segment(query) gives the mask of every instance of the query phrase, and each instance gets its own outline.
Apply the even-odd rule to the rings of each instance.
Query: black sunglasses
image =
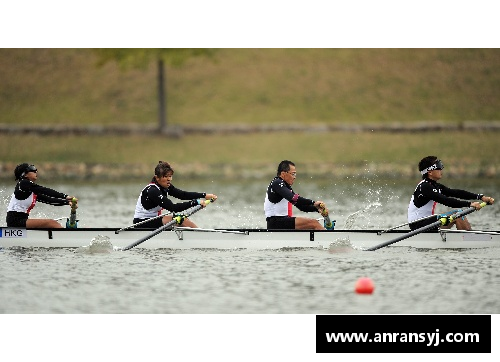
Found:
[[[29,165],[26,170],[25,173],[31,172],[35,172],[35,173],[37,172],[37,168],[33,165]]]

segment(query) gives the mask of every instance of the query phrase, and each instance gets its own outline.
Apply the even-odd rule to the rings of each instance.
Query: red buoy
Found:
[[[355,285],[355,292],[359,294],[372,294],[374,290],[374,284],[372,280],[367,277],[363,277],[358,279]]]

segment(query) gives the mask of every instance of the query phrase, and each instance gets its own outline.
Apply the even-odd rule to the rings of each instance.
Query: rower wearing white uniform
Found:
[[[492,204],[494,203],[494,198],[478,193],[473,193],[468,191],[457,189],[451,189],[437,182],[442,178],[444,165],[436,156],[427,156],[419,162],[419,170],[422,175],[422,180],[417,186],[411,198],[408,208],[408,220],[410,228],[414,230],[430,224],[438,220],[429,216],[434,215],[435,209],[437,203],[453,208],[464,208],[473,207],[479,210],[481,207],[480,202],[476,201],[471,202],[465,200],[478,200]],[[441,228],[450,228],[454,225],[460,230],[471,230],[470,224],[467,218],[464,216]],[[425,220],[419,220],[423,218],[427,218]],[[413,222],[417,220],[421,221]]]
[[[27,163],[21,163],[15,168],[14,175],[17,182],[14,192],[11,197],[7,210],[6,222],[8,227],[48,228],[62,228],[61,224],[55,220],[51,219],[29,219],[29,214],[34,207],[37,201],[55,206],[73,205],[73,201],[79,201],[74,197],[37,184],[35,182],[38,176],[38,171],[36,167]],[[76,210],[77,206],[75,203],[74,207]]]
[[[314,201],[300,196],[292,190],[292,186],[297,176],[296,168],[294,163],[285,159],[279,164],[276,177],[272,180],[267,189],[264,204],[264,208],[268,229],[303,229],[324,230],[325,228],[315,219],[303,217],[294,217],[292,214],[292,205],[304,212],[320,212],[324,216],[328,216],[328,210],[323,201]]]
[[[155,173],[151,181],[141,192],[138,198],[135,210],[133,224],[152,219],[148,222],[140,224],[135,228],[158,228],[172,220],[173,215],[167,215],[160,218],[154,218],[160,215],[163,209],[176,213],[186,210],[194,206],[199,205],[205,208],[205,200],[216,200],[218,195],[196,192],[190,192],[181,190],[172,185],[172,180],[174,171],[168,162],[159,161],[155,169]],[[182,221],[182,226],[187,227],[196,228],[197,227],[190,219],[186,218]],[[174,204],[168,197],[170,196],[183,200],[191,200],[185,202]]]

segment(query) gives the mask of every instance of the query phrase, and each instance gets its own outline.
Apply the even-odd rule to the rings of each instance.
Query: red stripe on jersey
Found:
[[[35,207],[37,196],[36,194],[33,194],[33,197],[31,205],[28,207],[27,212],[29,214],[31,210]]]

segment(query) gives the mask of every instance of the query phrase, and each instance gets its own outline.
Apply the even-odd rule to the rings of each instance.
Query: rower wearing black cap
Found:
[[[46,228],[62,228],[61,224],[55,220],[51,219],[29,219],[30,212],[34,207],[37,201],[55,206],[73,205],[73,200],[77,201],[76,197],[67,195],[46,187],[36,184],[35,182],[38,176],[38,170],[34,165],[26,163],[21,163],[15,168],[14,175],[17,182],[7,209],[6,223],[8,227]],[[74,204],[74,209],[78,206]]]
[[[468,200],[478,200],[492,204],[494,203],[494,198],[478,193],[474,193],[463,190],[449,188],[437,182],[442,178],[442,174],[444,167],[442,161],[435,156],[427,156],[420,161],[418,167],[423,179],[417,186],[411,198],[408,208],[408,220],[410,228],[414,230],[430,224],[438,219],[433,217],[437,203],[453,208],[464,208],[473,207],[479,210],[481,206],[479,201],[465,201]],[[466,217],[464,216],[441,228],[451,228],[454,224],[458,230],[471,230],[471,227]]]

